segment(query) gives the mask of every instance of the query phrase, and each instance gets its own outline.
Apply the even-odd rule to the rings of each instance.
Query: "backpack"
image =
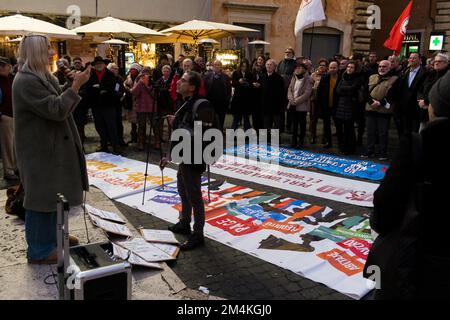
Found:
[[[211,108],[214,113],[214,119],[212,124],[211,122],[211,128],[213,129],[217,129],[221,131],[224,129],[221,127],[219,117],[216,111],[212,108]],[[203,99],[198,99],[193,106],[192,111],[193,116],[194,114],[194,122],[198,117],[198,115],[197,113],[199,106],[204,102],[209,100]]]
[[[182,120],[180,124],[180,128],[182,128],[186,129],[191,132],[192,130],[190,123],[191,120],[196,121],[198,121],[198,109],[200,105],[204,102],[208,102],[208,100],[206,99],[198,99],[194,104],[192,107],[192,112],[190,113],[186,112],[184,115]],[[217,129],[221,131],[224,129],[222,127],[221,129],[220,121],[217,113],[212,107],[210,111],[214,112],[213,121],[210,125],[209,127],[212,129]],[[189,114],[193,114],[193,119],[189,119]]]
[[[193,130],[192,121],[198,121],[198,109],[203,102],[207,102],[207,99],[199,99],[193,103],[191,112],[185,112],[182,118],[178,127],[180,129],[184,129],[190,132],[193,138],[194,133]],[[218,115],[215,111],[211,106],[211,110],[214,114],[212,123],[209,123],[206,130],[213,129],[218,129],[222,134],[222,129],[220,123]],[[206,149],[205,148],[210,142],[203,142],[202,150]],[[218,158],[216,154],[216,157]]]
[[[18,216],[20,219],[25,220],[25,208],[23,207],[24,195],[25,197],[24,189],[22,184],[19,184],[21,185],[11,187],[7,189],[7,199],[5,205],[5,210],[6,214]]]

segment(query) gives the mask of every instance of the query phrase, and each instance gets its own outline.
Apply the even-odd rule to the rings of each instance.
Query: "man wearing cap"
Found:
[[[3,161],[4,179],[7,180],[19,180],[16,174],[17,168],[16,159],[14,149],[14,136],[13,119],[12,96],[12,89],[13,77],[11,73],[12,67],[8,58],[4,57],[0,57],[0,90],[2,98],[0,102],[0,133],[1,155]]]
[[[71,69],[71,70],[78,71],[84,71],[84,67],[83,65],[82,58],[78,57],[76,57],[73,59],[73,63]]]
[[[88,100],[92,109],[93,116],[96,129],[101,139],[101,143],[100,148],[96,151],[103,152],[109,152],[108,146],[108,142],[110,143],[113,149],[113,154],[121,154],[118,135],[117,133],[116,114],[116,110],[114,102],[115,96],[116,79],[113,73],[106,68],[105,60],[101,57],[97,56],[92,63],[93,68],[90,79],[87,84],[87,90]]]
[[[394,158],[384,180],[374,195],[374,209],[370,219],[371,228],[379,234],[366,263],[366,268],[381,262],[385,264],[379,275],[381,288],[375,292],[375,299],[446,299],[450,288],[450,281],[447,274],[450,269],[450,250],[448,250],[448,227],[450,223],[450,216],[448,212],[448,204],[450,169],[443,153],[450,148],[450,126],[449,122],[450,108],[450,71],[445,76],[439,79],[429,93],[430,104],[428,109],[430,121],[420,134],[408,133],[401,140],[397,154]],[[408,239],[405,239],[399,231],[403,223],[415,212],[419,213],[417,219],[409,218],[410,225],[417,227],[408,229]],[[412,246],[406,247],[404,245],[416,240],[414,256],[407,255]],[[380,248],[390,248],[397,244],[398,251],[384,250]],[[399,234],[401,239],[396,240]]]

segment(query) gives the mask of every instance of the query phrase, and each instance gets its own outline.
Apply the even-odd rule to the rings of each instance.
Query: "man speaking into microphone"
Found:
[[[204,147],[202,138],[198,139],[194,139],[194,128],[200,122],[204,133],[204,131],[218,126],[218,118],[213,108],[208,100],[199,98],[198,95],[201,84],[201,76],[196,72],[186,72],[180,79],[177,84],[177,92],[183,96],[183,104],[174,116],[169,116],[174,130],[172,135],[172,139],[170,149],[170,154],[176,150],[180,149],[178,145],[181,141],[173,141],[177,136],[184,136],[188,133],[189,143],[185,144],[184,137],[183,138],[183,146],[187,145],[191,147],[182,149],[183,154],[181,163],[179,165],[177,177],[178,190],[182,205],[179,222],[168,229],[175,233],[189,235],[188,240],[180,246],[182,250],[190,250],[203,245],[204,241],[203,231],[205,223],[205,209],[202,196],[201,185],[201,178],[206,169],[206,164],[203,154]],[[172,160],[172,156],[162,159],[160,165],[162,170]],[[192,210],[194,217],[193,233],[191,231],[191,220]],[[200,155],[195,156],[194,150],[202,152],[201,160],[197,161]],[[186,150],[189,155],[185,154]]]

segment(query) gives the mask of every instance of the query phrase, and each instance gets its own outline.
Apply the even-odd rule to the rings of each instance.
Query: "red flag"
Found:
[[[406,8],[395,24],[390,33],[390,37],[385,41],[384,46],[389,49],[395,51],[395,55],[399,55],[401,51],[403,41],[408,27],[413,0],[411,0]]]

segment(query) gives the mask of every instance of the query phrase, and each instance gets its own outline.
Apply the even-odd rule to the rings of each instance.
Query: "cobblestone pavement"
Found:
[[[350,298],[321,284],[317,283],[284,269],[247,254],[224,245],[208,238],[205,247],[193,251],[180,254],[177,260],[169,265],[181,280],[191,289],[196,290],[201,286],[208,288],[211,294],[229,299],[295,299],[300,300],[307,299],[346,300]],[[268,191],[285,195],[320,205],[326,205],[343,212],[354,213],[370,213],[369,209],[310,196],[302,195],[252,183],[227,178],[227,182],[243,185],[263,191]],[[114,201],[116,206],[134,227],[158,228],[166,229],[169,223]],[[85,146],[86,153],[95,152],[99,145],[99,139],[92,123],[89,123],[86,128],[87,140]],[[147,152],[139,152],[133,145],[124,149],[126,157],[141,161],[146,161]],[[149,161],[154,164],[159,163],[160,151],[151,150]],[[319,149],[319,145],[306,145],[307,150],[325,153],[323,149]],[[125,131],[125,141],[129,140],[130,125],[124,119]],[[289,144],[290,135],[281,135],[281,144]],[[391,154],[395,151],[396,139],[392,139]],[[325,152],[331,154],[339,154],[335,148]],[[231,124],[231,117],[227,116],[226,126]],[[212,175],[215,179],[224,179],[223,177]],[[393,129],[390,136],[396,137]],[[6,188],[4,181],[0,188]],[[162,145],[167,149],[167,143]],[[363,152],[362,148],[357,152]],[[319,142],[321,137],[319,131]],[[184,239],[180,235],[180,240]]]

